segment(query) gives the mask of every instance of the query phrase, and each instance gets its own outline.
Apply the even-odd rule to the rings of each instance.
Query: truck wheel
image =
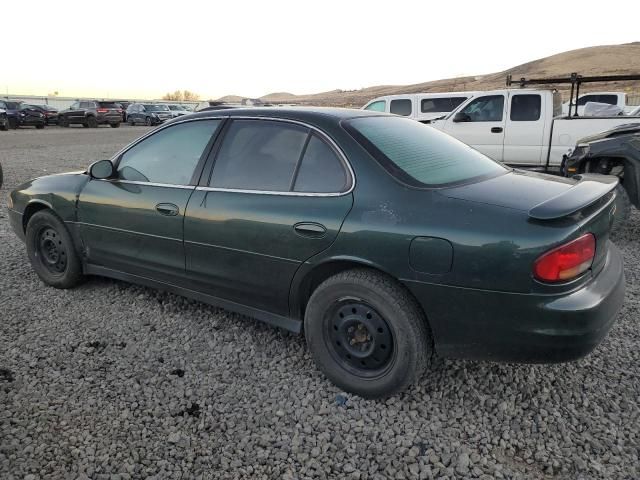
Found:
[[[385,397],[402,391],[419,377],[429,364],[433,354],[433,341],[427,321],[416,300],[395,280],[373,270],[358,269],[342,272],[324,281],[313,293],[307,305],[304,322],[305,337],[312,356],[321,371],[335,384],[343,390],[357,394],[365,398],[376,398]]]
[[[89,129],[90,128],[97,128],[98,126],[97,120],[95,117],[91,116],[90,115],[87,119],[86,123]]]
[[[622,184],[620,184],[615,188],[616,196],[616,202],[615,200],[616,208],[611,230],[611,234],[614,238],[619,233],[630,217],[631,207],[631,202],[628,193]]]
[[[73,287],[83,279],[81,263],[74,246],[73,241],[64,223],[50,210],[42,210],[35,213],[29,220],[26,231],[26,244],[28,256],[33,268],[43,282],[51,286],[64,289]]]

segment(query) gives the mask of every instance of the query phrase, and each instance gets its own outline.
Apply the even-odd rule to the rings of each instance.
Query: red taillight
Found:
[[[590,268],[595,254],[596,242],[593,234],[588,233],[566,244],[556,248],[542,255],[534,263],[533,272],[536,279],[546,282],[560,282],[569,280],[576,277]]]
[[[109,110],[105,108],[98,108],[97,111],[99,113],[107,113]]]

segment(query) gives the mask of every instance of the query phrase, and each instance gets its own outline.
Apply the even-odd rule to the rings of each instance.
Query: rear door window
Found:
[[[512,121],[536,121],[540,119],[541,111],[541,96],[536,94],[518,94],[512,96],[511,102],[510,119]]]
[[[285,192],[290,191],[295,170],[307,140],[309,130],[301,126],[284,122],[263,120],[234,120],[227,132],[215,160],[210,186],[219,188],[262,191]]]
[[[405,116],[410,116],[412,112],[412,104],[411,99],[395,99],[390,101],[390,113]]]
[[[348,175],[344,165],[334,150],[324,141],[313,133],[308,143],[303,157],[299,166],[294,184],[294,191],[299,192],[328,193],[339,193],[348,190]]]
[[[499,175],[508,171],[505,167],[465,144],[446,134],[424,124],[409,119],[387,116],[389,117],[363,117],[352,119],[344,124],[348,132],[392,175],[404,183],[418,187],[443,186],[487,178]]]

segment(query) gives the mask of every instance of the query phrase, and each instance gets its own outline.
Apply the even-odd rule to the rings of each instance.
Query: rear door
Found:
[[[503,146],[505,134],[505,117],[506,103],[504,94],[477,96],[446,122],[444,129],[446,132],[479,151],[496,160],[503,160]]]
[[[163,281],[171,282],[184,277],[185,265],[183,242],[183,222],[188,201],[194,191],[196,182],[216,131],[222,120],[217,119],[191,121],[163,128],[144,138],[127,150],[116,160],[117,174],[112,180],[90,180],[80,194],[78,205],[78,221],[87,260],[91,264]]]
[[[292,277],[302,262],[332,245],[352,204],[353,177],[344,157],[327,136],[311,127],[286,121],[259,119],[233,119],[225,128],[226,132],[210,161],[213,166],[210,178],[205,174],[188,205],[185,221],[185,248],[187,272],[195,283],[192,288],[238,303],[282,315],[288,315],[288,296]]]
[[[415,118],[415,103],[413,98],[394,98],[389,101],[389,112],[393,114]]]
[[[546,159],[545,138],[549,135],[546,131],[546,119],[548,115],[545,111],[545,105],[540,94],[536,93],[520,93],[514,92],[509,94],[509,105],[504,142],[504,156],[503,161],[508,164],[538,166]]]

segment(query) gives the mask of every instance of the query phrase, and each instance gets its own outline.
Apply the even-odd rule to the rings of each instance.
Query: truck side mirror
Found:
[[[471,121],[471,117],[467,114],[462,112],[459,112],[455,114],[453,118],[453,122],[457,123],[462,122],[469,122]]]

